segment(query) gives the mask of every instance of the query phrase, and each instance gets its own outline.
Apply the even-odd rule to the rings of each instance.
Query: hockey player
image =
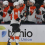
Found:
[[[8,0],[10,8],[9,12],[11,13],[13,9],[13,3],[19,0]]]
[[[19,41],[20,31],[20,25],[21,19],[20,18],[20,14],[19,7],[20,9],[19,4],[18,2],[14,2],[13,6],[15,7],[12,12],[12,18],[11,23],[13,35],[11,37],[10,35],[10,40],[8,40],[8,44],[6,45],[11,45],[11,43],[14,39],[14,37],[16,41],[16,45],[19,45]]]
[[[17,1],[19,2],[20,6],[19,11],[20,9],[20,13],[22,13],[22,11],[25,7],[24,1],[22,0]]]
[[[26,18],[25,20],[26,16],[27,15],[28,15],[29,10],[28,12],[29,2],[31,1],[27,0],[27,4],[25,5],[23,0],[19,0],[20,5],[20,9],[19,7],[21,13],[20,17],[22,18],[21,21],[22,19],[21,23],[25,23]],[[27,14],[26,13],[27,11]]]
[[[3,1],[3,8],[4,6],[3,15],[3,21],[0,23],[6,23],[4,24],[10,23],[10,17],[8,11],[10,8],[8,5],[9,4],[8,1]]]
[[[38,4],[36,4],[35,14],[36,16],[35,15],[36,21],[37,24],[42,24],[42,15],[40,9],[40,5]]]
[[[41,21],[42,17],[40,16],[42,16],[40,11],[39,10],[39,5],[38,4],[35,6],[34,7],[35,1],[34,0],[30,0],[30,6],[29,10],[30,14],[28,16],[28,21],[30,21],[29,24],[31,21],[31,24],[37,23],[38,24],[42,24],[42,19]]]
[[[34,6],[35,2],[34,0],[30,0],[30,4],[29,11],[28,20],[30,24],[34,24],[35,22],[35,15],[34,10],[37,8]]]
[[[20,15],[21,13],[20,17],[22,21],[20,22],[23,23],[24,23],[24,18],[25,20],[24,12],[26,11],[22,11],[27,9],[25,7],[27,6],[25,5],[23,0],[20,0],[18,1],[20,5],[19,11],[20,9]]]
[[[45,2],[44,0],[43,5],[41,5],[40,9],[42,16],[42,18],[43,22],[41,23],[45,24]]]

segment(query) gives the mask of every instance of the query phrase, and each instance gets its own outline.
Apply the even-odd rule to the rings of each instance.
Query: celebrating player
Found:
[[[20,31],[20,25],[21,19],[20,18],[20,14],[19,7],[20,9],[19,2],[14,2],[13,7],[14,5],[14,8],[12,12],[12,18],[11,23],[13,35],[11,36],[10,37],[10,38],[7,45],[11,45],[11,43],[14,39],[14,37],[16,41],[16,45],[19,45],[19,41]]]

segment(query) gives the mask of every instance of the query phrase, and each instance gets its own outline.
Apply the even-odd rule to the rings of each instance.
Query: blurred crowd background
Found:
[[[35,5],[37,3],[41,5],[42,5],[44,0],[35,0]],[[6,0],[0,0],[0,5],[2,5],[2,2]],[[24,0],[24,1],[26,5],[26,1],[28,0]]]
[[[37,4],[37,2],[40,6],[43,5],[43,1],[45,0],[35,0],[35,4]],[[3,1],[6,1],[4,0],[0,0],[0,8],[1,6],[3,10],[3,5],[2,7],[3,3],[2,5]],[[27,0],[24,0],[24,3],[27,4]],[[23,23],[24,23],[24,22],[23,21]],[[33,24],[33,23],[32,22],[32,24]],[[45,24],[45,23],[44,22],[44,24]]]

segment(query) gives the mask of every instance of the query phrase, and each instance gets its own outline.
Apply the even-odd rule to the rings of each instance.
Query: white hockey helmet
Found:
[[[35,3],[35,0],[30,0],[30,2]]]
[[[13,6],[19,5],[19,2],[15,2],[14,1]]]
[[[5,5],[8,5],[9,4],[8,1],[3,1],[4,6]]]
[[[19,2],[20,5],[21,3],[24,4],[24,1],[22,0],[17,1]]]
[[[45,1],[44,2],[45,4]]]
[[[33,3],[35,3],[35,0],[33,0]]]

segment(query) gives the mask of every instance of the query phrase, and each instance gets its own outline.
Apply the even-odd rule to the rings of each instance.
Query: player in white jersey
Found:
[[[26,9],[25,7],[27,6],[25,5],[23,0],[20,0],[18,1],[20,5],[19,11],[20,9],[20,15],[21,13],[20,17],[21,19],[21,23],[24,23],[24,19],[25,19],[24,13]],[[24,10],[24,11],[23,12],[23,10]]]
[[[30,0],[30,4],[29,11],[28,20],[30,24],[35,24],[35,15],[34,10],[35,12],[36,7],[34,6],[35,2],[34,0]]]
[[[42,16],[42,20],[43,22],[41,23],[45,24],[45,2],[44,0],[43,5],[41,5],[40,9]]]
[[[36,21],[37,24],[42,24],[42,15],[40,9],[40,5],[38,4],[36,4],[35,14],[36,16],[35,15]]]
[[[8,44],[6,45],[11,45],[11,43],[14,39],[15,37],[16,45],[19,45],[19,41],[20,31],[20,24],[21,20],[20,17],[20,13],[19,9],[20,7],[18,2],[14,2],[13,7],[14,5],[14,8],[12,12],[12,18],[11,23],[13,35],[11,35],[9,41],[8,39]]]
[[[10,8],[11,7],[7,5],[9,4],[8,1],[3,1],[3,7],[4,7],[3,11],[3,15],[2,18],[3,16],[3,21],[0,23],[8,23],[9,22],[10,24],[10,17],[8,11]]]

